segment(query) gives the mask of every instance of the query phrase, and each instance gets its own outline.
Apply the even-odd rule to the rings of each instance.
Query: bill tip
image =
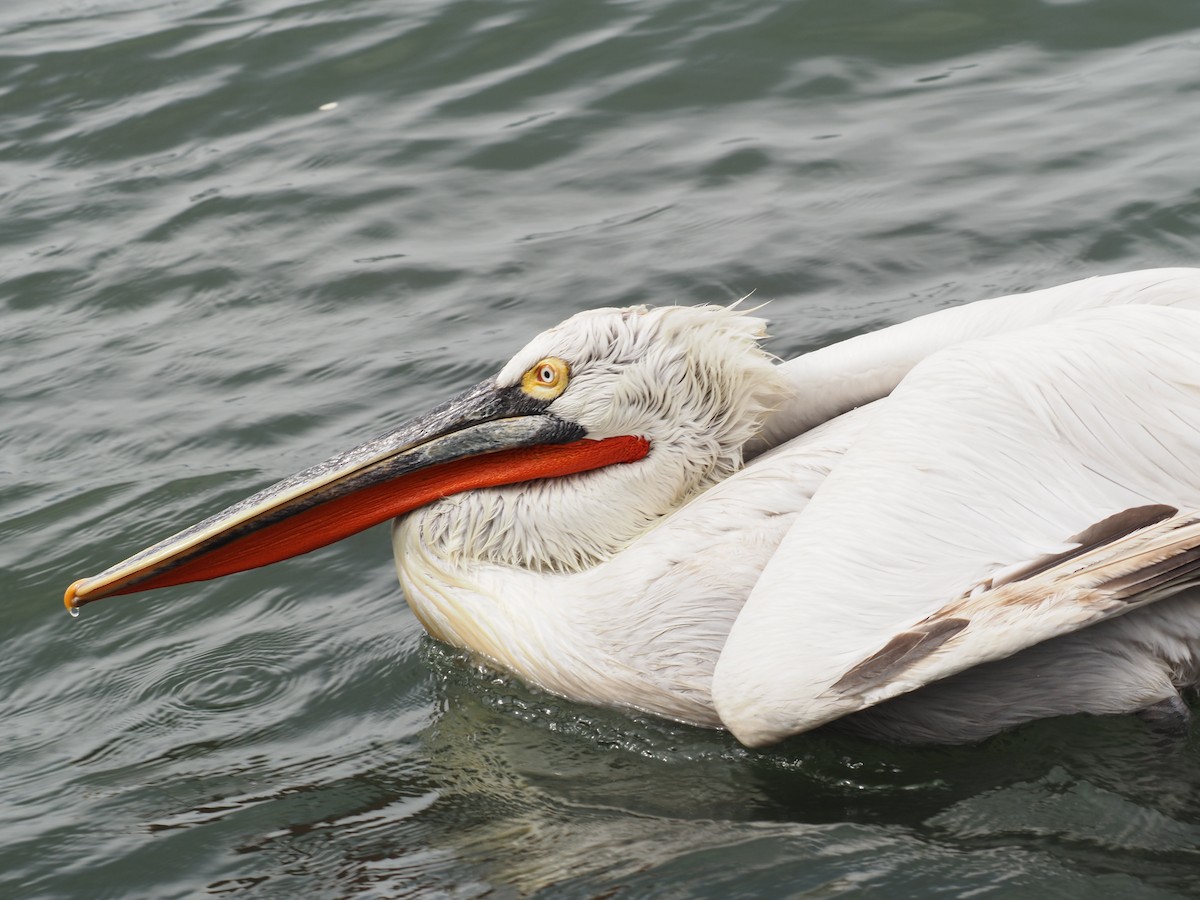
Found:
[[[84,602],[79,596],[78,589],[86,579],[79,579],[72,583],[67,589],[64,595],[64,604],[67,610],[74,616],[78,614],[78,609]]]

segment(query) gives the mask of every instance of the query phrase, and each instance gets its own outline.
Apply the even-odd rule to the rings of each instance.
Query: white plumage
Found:
[[[755,747],[837,719],[875,735],[922,741],[971,741],[1030,719],[1068,713],[1149,712],[1177,723],[1188,715],[1177,691],[1200,680],[1200,552],[1200,356],[1200,269],[1162,269],[1105,277],[954,308],[843,342],[778,365],[759,346],[765,323],[740,312],[716,307],[604,310],[582,313],[533,339],[499,374],[398,430],[299,474],[68,589],[69,608],[110,595],[216,577],[306,551],[393,516],[397,572],[413,611],[433,637],[473,651],[548,691],[582,702],[621,706],[731,731]]]
[[[763,734],[765,740],[832,719],[975,664],[995,659],[1090,623],[1083,600],[1045,578],[1038,583],[1039,603],[1013,607],[997,596],[975,604],[968,628],[921,665],[910,666],[861,698],[828,690],[844,672],[904,630],[1014,566],[1073,549],[1071,537],[1124,510],[1164,504],[1183,511],[1200,510],[1200,480],[1190,477],[1190,460],[1200,448],[1200,367],[1193,351],[1200,339],[1200,315],[1186,310],[1128,307],[1072,314],[1048,324],[951,347],[918,364],[874,415],[869,431],[850,448],[785,538],[757,583],[731,636],[717,671],[718,708],[729,725]],[[791,653],[794,662],[784,670],[763,662]]]
[[[1200,274],[1192,270],[1160,270],[1098,279],[949,310],[836,346],[767,371],[747,341],[750,319],[725,311],[681,309],[588,312],[537,338],[500,373],[501,385],[547,354],[562,356],[577,367],[561,412],[598,436],[634,433],[650,437],[653,451],[640,462],[560,479],[460,494],[399,519],[394,536],[398,570],[411,604],[432,635],[478,652],[536,685],[580,701],[628,706],[700,724],[725,724],[747,743],[765,744],[1087,624],[1068,595],[1065,613],[1048,602],[958,634],[919,666],[852,698],[829,695],[829,686],[904,630],[1004,569],[1072,548],[1069,538],[1121,510],[1153,504],[1200,510],[1200,484],[1189,469],[1200,443],[1200,313]],[[1185,659],[1170,659],[1139,638],[1113,664],[1113,681],[1074,686],[1069,671],[1040,682],[1041,697],[1014,697],[1024,708],[926,725],[920,692],[909,697],[910,715],[880,714],[858,725],[903,738],[961,740],[1054,712],[1132,710],[1165,699],[1195,674],[1200,605],[1183,604]],[[1132,649],[1144,657],[1131,672],[1154,684],[1129,706],[1120,669]],[[899,382],[892,396],[796,436],[812,420],[886,395]],[[1154,608],[1129,617],[1129,629],[1154,631]],[[1122,643],[1118,628],[1097,635],[1097,654],[1114,655],[1098,638]],[[759,455],[742,468],[738,452],[748,443]],[[1008,677],[1021,680],[1020,655],[1008,666]],[[1141,308],[1138,304],[1186,305],[1189,309]],[[768,418],[768,438],[750,436]],[[1080,672],[1095,665],[1083,651]]]

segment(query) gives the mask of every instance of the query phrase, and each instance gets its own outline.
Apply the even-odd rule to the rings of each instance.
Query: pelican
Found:
[[[390,518],[398,579],[416,617],[433,638],[470,651],[537,687],[575,701],[628,708],[698,725],[728,728],[745,746],[761,747],[835,720],[886,739],[969,742],[1035,718],[1076,713],[1143,715],[1177,728],[1188,719],[1179,691],[1200,681],[1200,591],[1189,591],[1200,579],[1200,269],[1158,269],[1101,277],[943,310],[777,364],[760,346],[766,325],[750,311],[712,306],[608,309],[583,312],[539,335],[491,377],[398,429],[290,477],[94,576],[75,581],[64,596],[69,610],[105,597],[222,576],[305,553]]]

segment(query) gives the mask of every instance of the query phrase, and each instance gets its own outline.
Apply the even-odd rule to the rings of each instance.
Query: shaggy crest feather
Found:
[[[732,309],[702,306],[594,310],[581,313],[536,337],[503,368],[495,380],[501,389],[519,383],[524,372],[546,356],[564,359],[572,369],[569,385],[547,410],[583,426],[592,439],[634,434],[651,442],[649,455],[639,462],[575,476],[469,492],[449,497],[414,514],[410,527],[419,529],[421,542],[455,565],[469,559],[539,571],[577,571],[608,557],[708,487],[728,477],[742,466],[743,448],[784,390],[778,371],[758,343],[765,335],[765,322]],[[629,502],[612,503],[616,495]]]

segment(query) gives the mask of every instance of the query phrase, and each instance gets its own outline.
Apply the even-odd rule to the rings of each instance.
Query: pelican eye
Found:
[[[526,394],[539,399],[551,400],[557,398],[565,389],[569,381],[570,371],[568,364],[559,358],[550,357],[543,359],[525,372],[522,381],[522,388]]]

